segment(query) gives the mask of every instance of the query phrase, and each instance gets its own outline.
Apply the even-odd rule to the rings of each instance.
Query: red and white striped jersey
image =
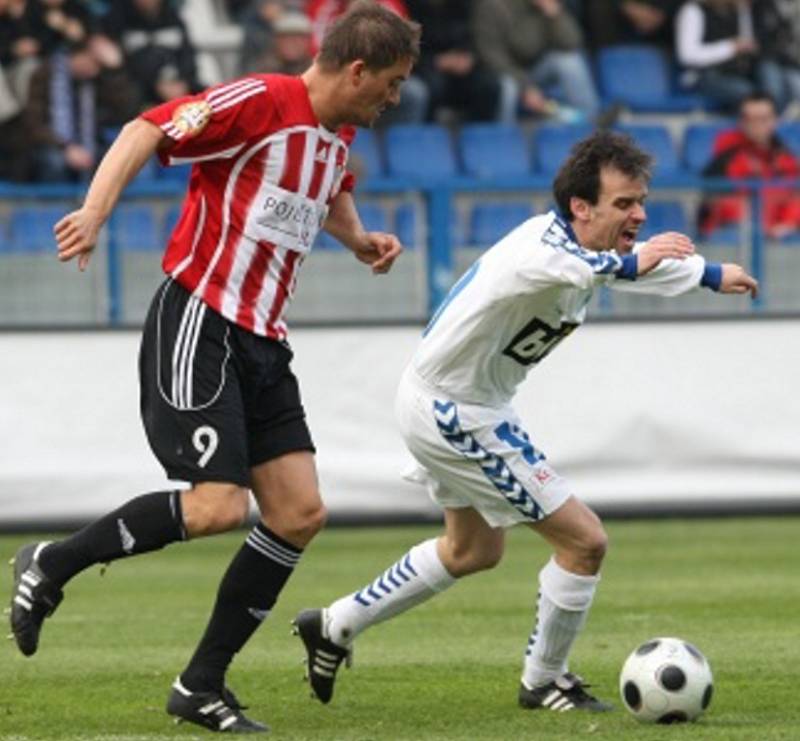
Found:
[[[356,131],[347,125],[332,133],[321,125],[313,111],[304,82],[300,78],[269,74],[253,75],[209,89],[197,95],[177,99],[144,112],[142,118],[160,127],[170,139],[159,155],[163,165],[192,163],[191,176],[181,215],[162,258],[164,271],[223,316],[252,332],[279,340],[286,338],[285,310],[294,292],[298,271],[327,215],[330,202],[342,190],[353,190],[353,176],[345,172],[349,145]]]

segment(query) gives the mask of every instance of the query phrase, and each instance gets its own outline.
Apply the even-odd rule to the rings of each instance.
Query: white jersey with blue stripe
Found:
[[[684,260],[663,260],[654,270],[638,278],[636,252],[622,256],[613,251],[593,251],[581,247],[570,225],[554,212],[526,220],[482,255],[456,283],[431,320],[411,363],[419,377],[454,400],[496,406],[508,403],[524,378],[558,343],[584,321],[593,290],[600,284],[617,289],[668,296],[689,292],[700,285],[706,262],[696,254]]]

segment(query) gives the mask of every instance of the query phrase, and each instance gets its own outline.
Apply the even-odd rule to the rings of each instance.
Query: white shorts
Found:
[[[409,367],[401,380],[397,393],[395,411],[404,440],[420,465],[405,478],[427,485],[432,498],[444,508],[475,508],[491,527],[508,527],[522,522],[531,523],[542,519],[562,506],[571,494],[567,482],[550,467],[541,451],[534,447],[511,405],[499,408],[453,401],[440,392],[428,386]]]

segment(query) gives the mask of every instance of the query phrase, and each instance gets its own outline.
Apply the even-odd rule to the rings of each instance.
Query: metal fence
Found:
[[[324,235],[303,267],[298,292],[290,309],[289,322],[424,322],[458,276],[507,226],[491,222],[487,231],[474,224],[477,207],[490,203],[520,206],[519,214],[542,213],[551,207],[550,182],[544,178],[526,177],[490,182],[464,178],[427,182],[407,180],[372,180],[356,194],[368,228],[382,228],[399,233],[407,250],[390,275],[373,278],[347,251]],[[57,262],[51,231],[53,219],[77,206],[83,194],[82,188],[62,186],[0,187],[0,325],[4,327],[133,326],[141,323],[154,290],[163,277],[159,260],[183,195],[183,187],[174,182],[130,186],[104,231],[87,274]],[[800,313],[800,293],[794,287],[800,272],[800,234],[780,241],[767,241],[760,225],[764,189],[769,183],[701,179],[689,176],[654,181],[648,204],[656,211],[659,203],[679,204],[691,234],[696,210],[705,192],[737,192],[748,202],[747,218],[719,240],[698,244],[699,251],[711,260],[740,262],[761,281],[762,293],[758,300],[734,296],[722,302],[705,290],[677,301],[599,291],[594,298],[594,315],[617,317],[699,314]],[[21,214],[28,217],[24,239],[13,239],[14,224],[23,220]]]

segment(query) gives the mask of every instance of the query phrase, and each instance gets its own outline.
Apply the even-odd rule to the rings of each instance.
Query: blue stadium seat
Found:
[[[367,231],[381,231],[386,232],[390,231],[387,213],[385,208],[379,204],[366,202],[363,201],[358,204],[357,209],[362,223]]]
[[[707,237],[697,238],[703,243],[716,246],[736,246],[742,244],[742,228],[736,224],[730,224],[716,228]]]
[[[554,124],[547,124],[539,127],[534,136],[534,157],[535,169],[542,173],[551,175],[556,173],[574,145],[592,132],[592,126],[581,124],[574,125]]]
[[[520,127],[513,125],[491,124],[473,124],[463,126],[460,131],[459,144],[461,158],[465,172],[476,177],[483,178],[501,177],[507,175],[523,175],[528,174],[530,157],[526,140]]]
[[[424,211],[409,203],[398,206],[395,215],[395,232],[404,248],[409,249],[419,246],[417,236],[417,218],[424,218]],[[459,247],[465,244],[458,211],[454,206],[450,213],[450,238],[452,247]]]
[[[327,232],[321,229],[314,242],[314,248],[322,250],[342,250],[346,249],[342,244]]]
[[[386,133],[385,140],[388,171],[389,175],[434,178],[450,177],[457,174],[456,161],[449,133],[444,127],[433,124],[406,124],[390,127]]]
[[[653,201],[646,204],[647,221],[639,234],[638,240],[645,240],[652,235],[668,231],[676,231],[686,234],[690,232],[687,218],[683,205],[680,201]]]
[[[687,112],[705,107],[701,96],[674,92],[672,84],[673,76],[671,65],[664,52],[657,47],[643,44],[610,46],[600,49],[597,55],[597,71],[600,90],[605,101],[610,104],[620,103],[635,111],[644,112]]]
[[[146,161],[142,168],[133,180],[132,184],[147,183],[152,182],[158,179],[161,167],[158,161],[157,157],[153,156]]]
[[[640,147],[652,155],[655,159],[654,176],[671,176],[680,172],[679,160],[669,131],[666,127],[655,125],[621,125],[616,127],[618,131],[629,134],[637,143]]]
[[[157,225],[157,221],[152,208],[144,205],[125,204],[118,207],[112,217],[111,224],[116,230],[117,247],[122,250],[141,251],[161,250],[164,246]]]
[[[66,214],[66,209],[62,207],[46,206],[29,206],[16,209],[11,216],[9,226],[9,250],[16,252],[55,252],[56,248],[53,227]]]
[[[796,156],[800,157],[800,121],[782,123],[777,130],[779,135],[790,149],[794,152]]]
[[[175,205],[168,208],[164,216],[162,227],[162,245],[165,246],[171,235],[179,219],[181,212],[181,205]]]
[[[0,253],[7,252],[11,250],[11,244],[8,235],[8,224],[4,221],[0,221]]]
[[[735,126],[733,121],[719,121],[718,122],[690,124],[685,130],[683,140],[683,160],[685,168],[691,172],[699,174],[712,159],[714,141],[718,134]]]
[[[385,173],[378,140],[374,132],[368,129],[359,129],[350,149],[349,168],[357,172],[356,162],[362,167],[358,174],[361,180],[365,180],[378,177],[382,177]]]
[[[367,231],[381,231],[386,232],[390,231],[388,217],[385,208],[379,204],[366,202],[362,202],[358,204],[357,209],[362,223]],[[341,243],[325,231],[320,231],[314,244],[317,249],[337,250],[346,249]]]
[[[158,180],[174,182],[186,186],[188,183],[192,167],[191,163],[171,166],[159,166],[157,170]]]
[[[533,210],[531,205],[522,203],[482,203],[474,206],[470,216],[469,243],[476,246],[490,246],[532,216]]]

